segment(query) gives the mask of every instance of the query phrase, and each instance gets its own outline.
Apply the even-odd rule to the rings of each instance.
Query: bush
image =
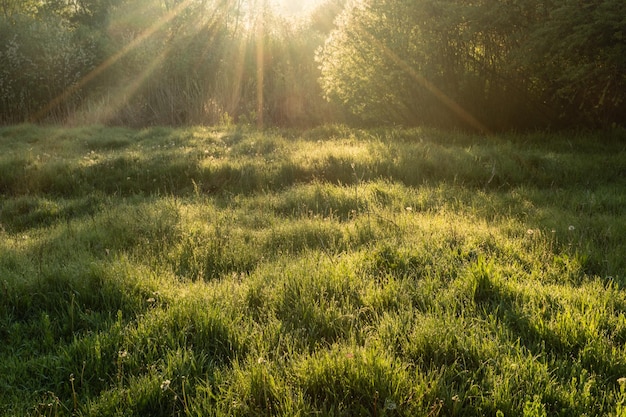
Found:
[[[95,60],[93,44],[89,42],[77,43],[73,32],[61,18],[54,16],[37,19],[27,16],[16,15],[10,18],[0,19],[0,38],[5,40],[0,46],[0,122],[5,124],[22,122],[28,119],[60,118],[80,101],[81,93],[77,83],[93,68]],[[55,106],[57,98],[64,94],[63,106]]]

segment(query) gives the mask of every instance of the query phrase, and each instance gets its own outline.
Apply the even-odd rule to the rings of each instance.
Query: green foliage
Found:
[[[530,34],[527,41],[521,49],[518,59],[538,80],[536,88],[541,89],[543,95],[552,99],[568,120],[583,116],[589,125],[608,125],[613,122],[623,121],[622,116],[626,108],[624,92],[626,88],[626,81],[623,75],[626,70],[624,34],[626,30],[626,23],[621,15],[622,5],[618,0],[598,0],[582,5],[574,0],[555,4],[548,12],[550,16],[537,22],[537,26]]]
[[[329,125],[302,133],[292,130],[257,131],[243,128],[130,129],[97,127],[66,129],[23,125],[0,129],[0,339],[0,416],[133,415],[239,415],[426,416],[441,415],[621,415],[624,411],[626,316],[625,276],[626,227],[624,179],[613,174],[624,171],[623,131],[570,135],[500,135],[487,138],[421,129],[361,130]]]
[[[0,37],[5,40],[0,48],[0,123],[17,123],[42,116],[62,115],[76,106],[80,96],[78,91],[64,102],[61,108],[51,107],[50,103],[70,89],[95,65],[94,51],[89,39],[78,41],[65,21],[55,16],[47,16],[41,19],[23,15],[16,15],[9,18],[0,19]]]
[[[202,1],[173,2],[154,0],[129,1],[123,0],[82,0],[69,4],[65,1],[49,0],[17,9],[6,2],[4,17],[0,19],[0,33],[7,41],[0,50],[0,115],[0,123],[7,124],[30,120],[64,122],[76,125],[99,123],[131,126],[209,124],[232,120],[245,124],[264,123],[273,125],[308,126],[334,119],[336,109],[323,101],[317,79],[319,71],[313,59],[314,51],[323,41],[323,30],[314,23],[294,23],[244,2]]]
[[[456,126],[481,131],[567,125],[606,126],[612,123],[623,123],[624,103],[623,20],[620,13],[621,2],[613,0],[599,0],[581,7],[579,2],[548,3],[531,0],[519,2],[411,1],[371,0],[352,4],[340,16],[337,29],[333,31],[318,55],[322,73],[321,81],[326,97],[341,104],[367,122],[412,125]]]
[[[0,37],[6,40],[0,49],[0,124],[36,121],[67,123],[72,125],[99,124],[133,126],[213,124],[306,127],[340,121],[367,124],[427,125],[483,132],[553,127],[606,127],[624,124],[626,98],[622,8],[621,0],[593,0],[581,6],[579,1],[547,2],[536,0],[505,1],[371,0],[356,2],[329,0],[301,19],[289,19],[256,2],[209,0],[170,1],[152,0],[63,0],[27,1],[1,0]]]

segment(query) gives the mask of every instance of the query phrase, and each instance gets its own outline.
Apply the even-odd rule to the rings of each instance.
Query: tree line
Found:
[[[315,51],[324,41],[341,2],[332,0],[308,19],[296,22],[272,13],[269,7],[243,0],[1,0],[3,14],[0,25],[0,71],[0,117],[3,124],[27,121],[68,121],[78,123],[92,122],[136,126],[234,122],[255,123],[262,119],[267,125],[299,126],[323,123],[338,114],[334,106],[324,100],[318,80],[319,70],[314,58]]]
[[[236,122],[260,125],[307,126],[336,121],[367,124],[426,125],[488,131],[531,128],[600,127],[623,125],[626,118],[626,14],[621,0],[328,0],[305,18],[291,19],[275,14],[263,0],[9,0],[0,0],[0,115],[3,124],[37,121],[119,124],[134,126]]]
[[[328,96],[343,103],[367,120],[406,124],[425,123],[445,126],[450,124],[486,130],[534,127],[603,126],[624,122],[626,115],[626,9],[620,0],[375,0],[355,3],[344,12],[320,55],[323,89]]]

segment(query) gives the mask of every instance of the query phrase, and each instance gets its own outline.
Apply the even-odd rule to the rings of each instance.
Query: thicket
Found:
[[[0,123],[7,124],[31,121],[71,122],[75,124],[98,123],[135,126],[156,125],[211,124],[229,121],[257,124],[303,126],[330,120],[337,111],[324,100],[317,80],[319,71],[313,58],[314,52],[323,42],[338,8],[333,2],[306,21],[291,21],[274,13],[267,7],[254,7],[244,1],[218,0],[199,1],[123,0],[66,2],[62,0],[20,4],[4,0],[4,15],[0,20],[0,37],[7,40],[0,47]]]
[[[604,0],[548,2],[536,0],[364,0],[360,1],[328,0],[306,18],[294,20],[277,15],[265,2],[241,0],[64,0],[26,1],[1,0],[0,37],[6,41],[0,46],[0,123],[7,124],[29,121],[120,124],[132,126],[202,124],[233,121],[258,125],[307,126],[336,121],[383,124],[452,126],[487,131],[544,127],[604,127],[624,124],[626,112],[626,23],[621,0]]]
[[[337,29],[332,32],[318,58],[322,67],[322,83],[327,96],[344,103],[355,113],[374,123],[427,124],[443,126],[455,125],[482,130],[496,130],[527,127],[604,126],[624,122],[626,90],[626,22],[621,1],[607,0],[545,2],[534,0],[419,0],[371,0],[352,3],[340,17]]]

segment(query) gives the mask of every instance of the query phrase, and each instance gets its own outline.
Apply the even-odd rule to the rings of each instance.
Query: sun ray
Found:
[[[30,122],[36,122],[42,119],[53,109],[60,105],[87,84],[105,71],[156,33],[161,28],[189,7],[193,0],[185,0],[164,14],[162,18],[158,20],[146,30],[141,33],[122,49],[107,59],[82,78],[75,84],[69,87],[32,116]]]
[[[263,128],[264,122],[264,63],[265,59],[264,50],[265,24],[264,7],[267,1],[263,0],[262,3],[261,13],[257,16],[256,26],[256,80],[257,84],[256,88],[257,108],[257,128]]]
[[[99,118],[103,120],[108,120],[114,117],[116,111],[128,103],[143,84],[157,68],[160,65],[166,60],[169,50],[164,50],[147,64],[148,65],[135,77],[127,84],[117,91],[115,95],[112,98],[112,102],[107,104]]]
[[[470,126],[480,132],[486,134],[490,134],[490,129],[482,123],[455,101],[447,95],[431,82],[420,74],[403,59],[368,32],[366,28],[360,27],[359,29],[373,46],[404,71],[415,81],[436,97],[437,99],[458,117]]]

